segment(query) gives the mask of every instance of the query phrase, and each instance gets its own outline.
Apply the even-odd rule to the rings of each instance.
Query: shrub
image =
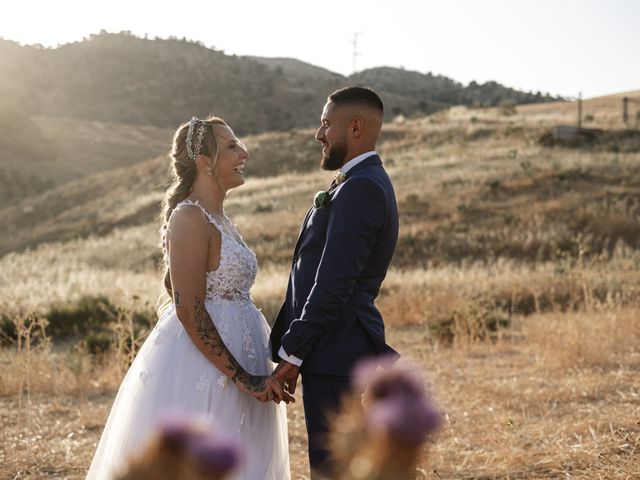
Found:
[[[105,353],[110,350],[113,343],[113,335],[106,332],[91,332],[84,338],[86,349],[89,353],[93,355],[97,355]]]
[[[506,100],[505,100],[500,103],[499,108],[500,114],[504,116],[511,116],[515,114],[516,113],[516,109],[515,105],[512,101]]]
[[[273,205],[270,203],[259,203],[254,209],[254,213],[263,213],[272,212],[273,210]]]
[[[46,323],[46,332],[48,337],[59,340],[71,338],[83,339],[87,350],[92,354],[96,354],[108,351],[113,344],[116,326],[125,319],[130,323],[132,332],[136,338],[141,335],[146,336],[143,331],[156,322],[156,312],[147,305],[140,307],[125,308],[116,306],[106,296],[84,296],[76,302],[71,302],[55,304],[43,315],[43,319]],[[12,343],[17,339],[16,320],[5,314],[0,314],[0,345],[7,345]],[[134,297],[134,301],[139,300]]]
[[[87,335],[89,332],[104,329],[113,319],[117,313],[117,307],[112,304],[109,299],[104,296],[84,296],[74,303],[54,304],[44,316],[49,321],[48,334],[55,338],[61,338],[73,336]]]
[[[484,341],[494,338],[499,329],[506,328],[512,325],[508,306],[487,297],[478,297],[471,299],[468,305],[463,309],[455,310],[448,316],[430,323],[429,328],[432,334],[440,342],[449,345],[455,343],[472,343],[478,341]]]
[[[0,346],[5,346],[11,343],[16,337],[16,328],[15,324],[10,317],[4,314],[0,314]]]

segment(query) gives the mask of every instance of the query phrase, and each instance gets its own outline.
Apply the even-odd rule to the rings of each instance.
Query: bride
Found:
[[[236,436],[242,444],[245,454],[236,479],[290,479],[286,411],[285,403],[294,400],[271,375],[273,364],[270,360],[269,328],[262,314],[252,303],[249,292],[257,273],[257,260],[223,211],[223,204],[227,191],[244,183],[243,172],[248,153],[229,126],[220,118],[212,117],[202,120],[195,117],[176,130],[170,155],[175,177],[163,203],[165,224],[161,230],[166,269],[164,284],[171,299],[131,366],[119,389],[88,474],[87,479],[111,479],[121,471],[131,456],[140,453],[162,414],[178,413],[192,415],[215,422],[216,428]]]

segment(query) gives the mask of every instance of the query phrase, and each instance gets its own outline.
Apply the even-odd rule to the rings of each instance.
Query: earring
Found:
[[[207,174],[211,176],[213,176],[213,170],[210,168],[207,169]]]

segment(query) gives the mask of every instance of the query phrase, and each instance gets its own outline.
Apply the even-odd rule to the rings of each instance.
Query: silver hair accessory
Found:
[[[186,141],[187,153],[190,159],[195,161],[197,157],[200,153],[202,146],[204,132],[206,128],[206,124],[196,116],[193,116],[189,122],[188,131]],[[197,129],[196,133],[195,150],[192,141],[193,138],[194,128],[199,122],[200,124]]]

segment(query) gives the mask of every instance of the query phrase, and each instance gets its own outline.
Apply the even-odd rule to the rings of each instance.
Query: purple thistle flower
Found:
[[[194,425],[192,420],[180,415],[173,414],[163,417],[158,423],[159,436],[165,444],[173,449],[182,449],[187,441],[194,433]]]
[[[409,444],[420,444],[426,441],[442,424],[442,417],[440,413],[426,397],[417,397],[413,398],[403,395],[393,395],[373,404],[366,414],[366,422],[373,430],[382,430],[388,432],[394,437]]]
[[[443,418],[430,395],[426,389],[424,380],[414,370],[407,367],[391,367],[387,359],[361,362],[354,371],[354,383],[360,391],[368,389],[371,396],[371,404],[365,413],[365,420],[368,426],[375,430],[381,430],[387,432],[399,440],[411,444],[419,444],[427,440],[443,423]],[[379,363],[384,369],[376,370]]]
[[[204,471],[213,475],[227,472],[236,467],[240,461],[240,448],[237,442],[218,433],[213,431],[213,426],[179,414],[172,414],[164,417],[158,424],[161,441],[171,449],[182,454],[192,457]]]
[[[239,446],[236,442],[229,439],[208,435],[195,437],[188,441],[186,447],[187,451],[195,458],[202,469],[211,474],[221,474],[229,471],[234,468],[239,464],[241,456]]]

